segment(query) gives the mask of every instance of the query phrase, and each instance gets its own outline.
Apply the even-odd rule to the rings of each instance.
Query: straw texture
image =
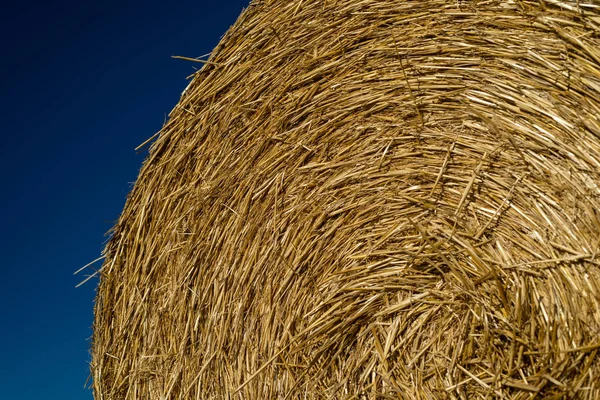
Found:
[[[521,0],[456,1],[436,0],[264,0],[250,4],[191,81],[151,149],[105,251],[95,309],[92,370],[95,399],[461,399],[600,398],[600,95],[600,5],[597,1]]]

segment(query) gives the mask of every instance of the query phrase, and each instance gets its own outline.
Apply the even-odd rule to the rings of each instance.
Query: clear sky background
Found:
[[[249,0],[193,1],[100,1],[51,1],[4,2],[0,9],[0,180],[0,400],[92,399],[91,390],[83,388],[89,373],[89,352],[96,279],[76,289],[84,275],[73,276],[73,272],[99,256],[107,238],[105,234],[117,219],[146,154],[136,154],[134,148],[158,131],[188,82],[186,78],[201,64],[170,58],[174,55],[197,57],[210,52],[247,4]]]

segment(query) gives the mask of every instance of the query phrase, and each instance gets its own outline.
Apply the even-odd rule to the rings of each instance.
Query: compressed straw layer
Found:
[[[95,399],[351,399],[600,398],[600,304],[600,27],[600,3],[595,1],[297,0],[268,0],[251,3],[190,83],[152,147],[107,246],[95,308],[92,369]]]

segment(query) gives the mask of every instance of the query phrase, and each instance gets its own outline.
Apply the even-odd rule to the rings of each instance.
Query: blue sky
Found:
[[[146,153],[135,154],[134,148],[158,131],[187,84],[186,79],[200,64],[169,58],[173,55],[196,57],[211,51],[248,2],[239,0],[218,1],[138,2],[32,1],[3,5],[0,14],[1,71],[0,88],[0,180],[0,347],[0,398],[10,400],[92,399],[91,391],[83,388],[87,377],[96,278],[76,290],[84,275],[73,276],[74,271],[99,256],[109,230],[121,211],[127,193],[136,177]]]

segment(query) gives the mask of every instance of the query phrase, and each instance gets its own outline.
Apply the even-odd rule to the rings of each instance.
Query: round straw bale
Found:
[[[349,399],[600,398],[600,42],[600,4],[595,0],[268,0],[251,3],[192,80],[151,149],[108,244],[96,300],[92,367],[95,399]]]

